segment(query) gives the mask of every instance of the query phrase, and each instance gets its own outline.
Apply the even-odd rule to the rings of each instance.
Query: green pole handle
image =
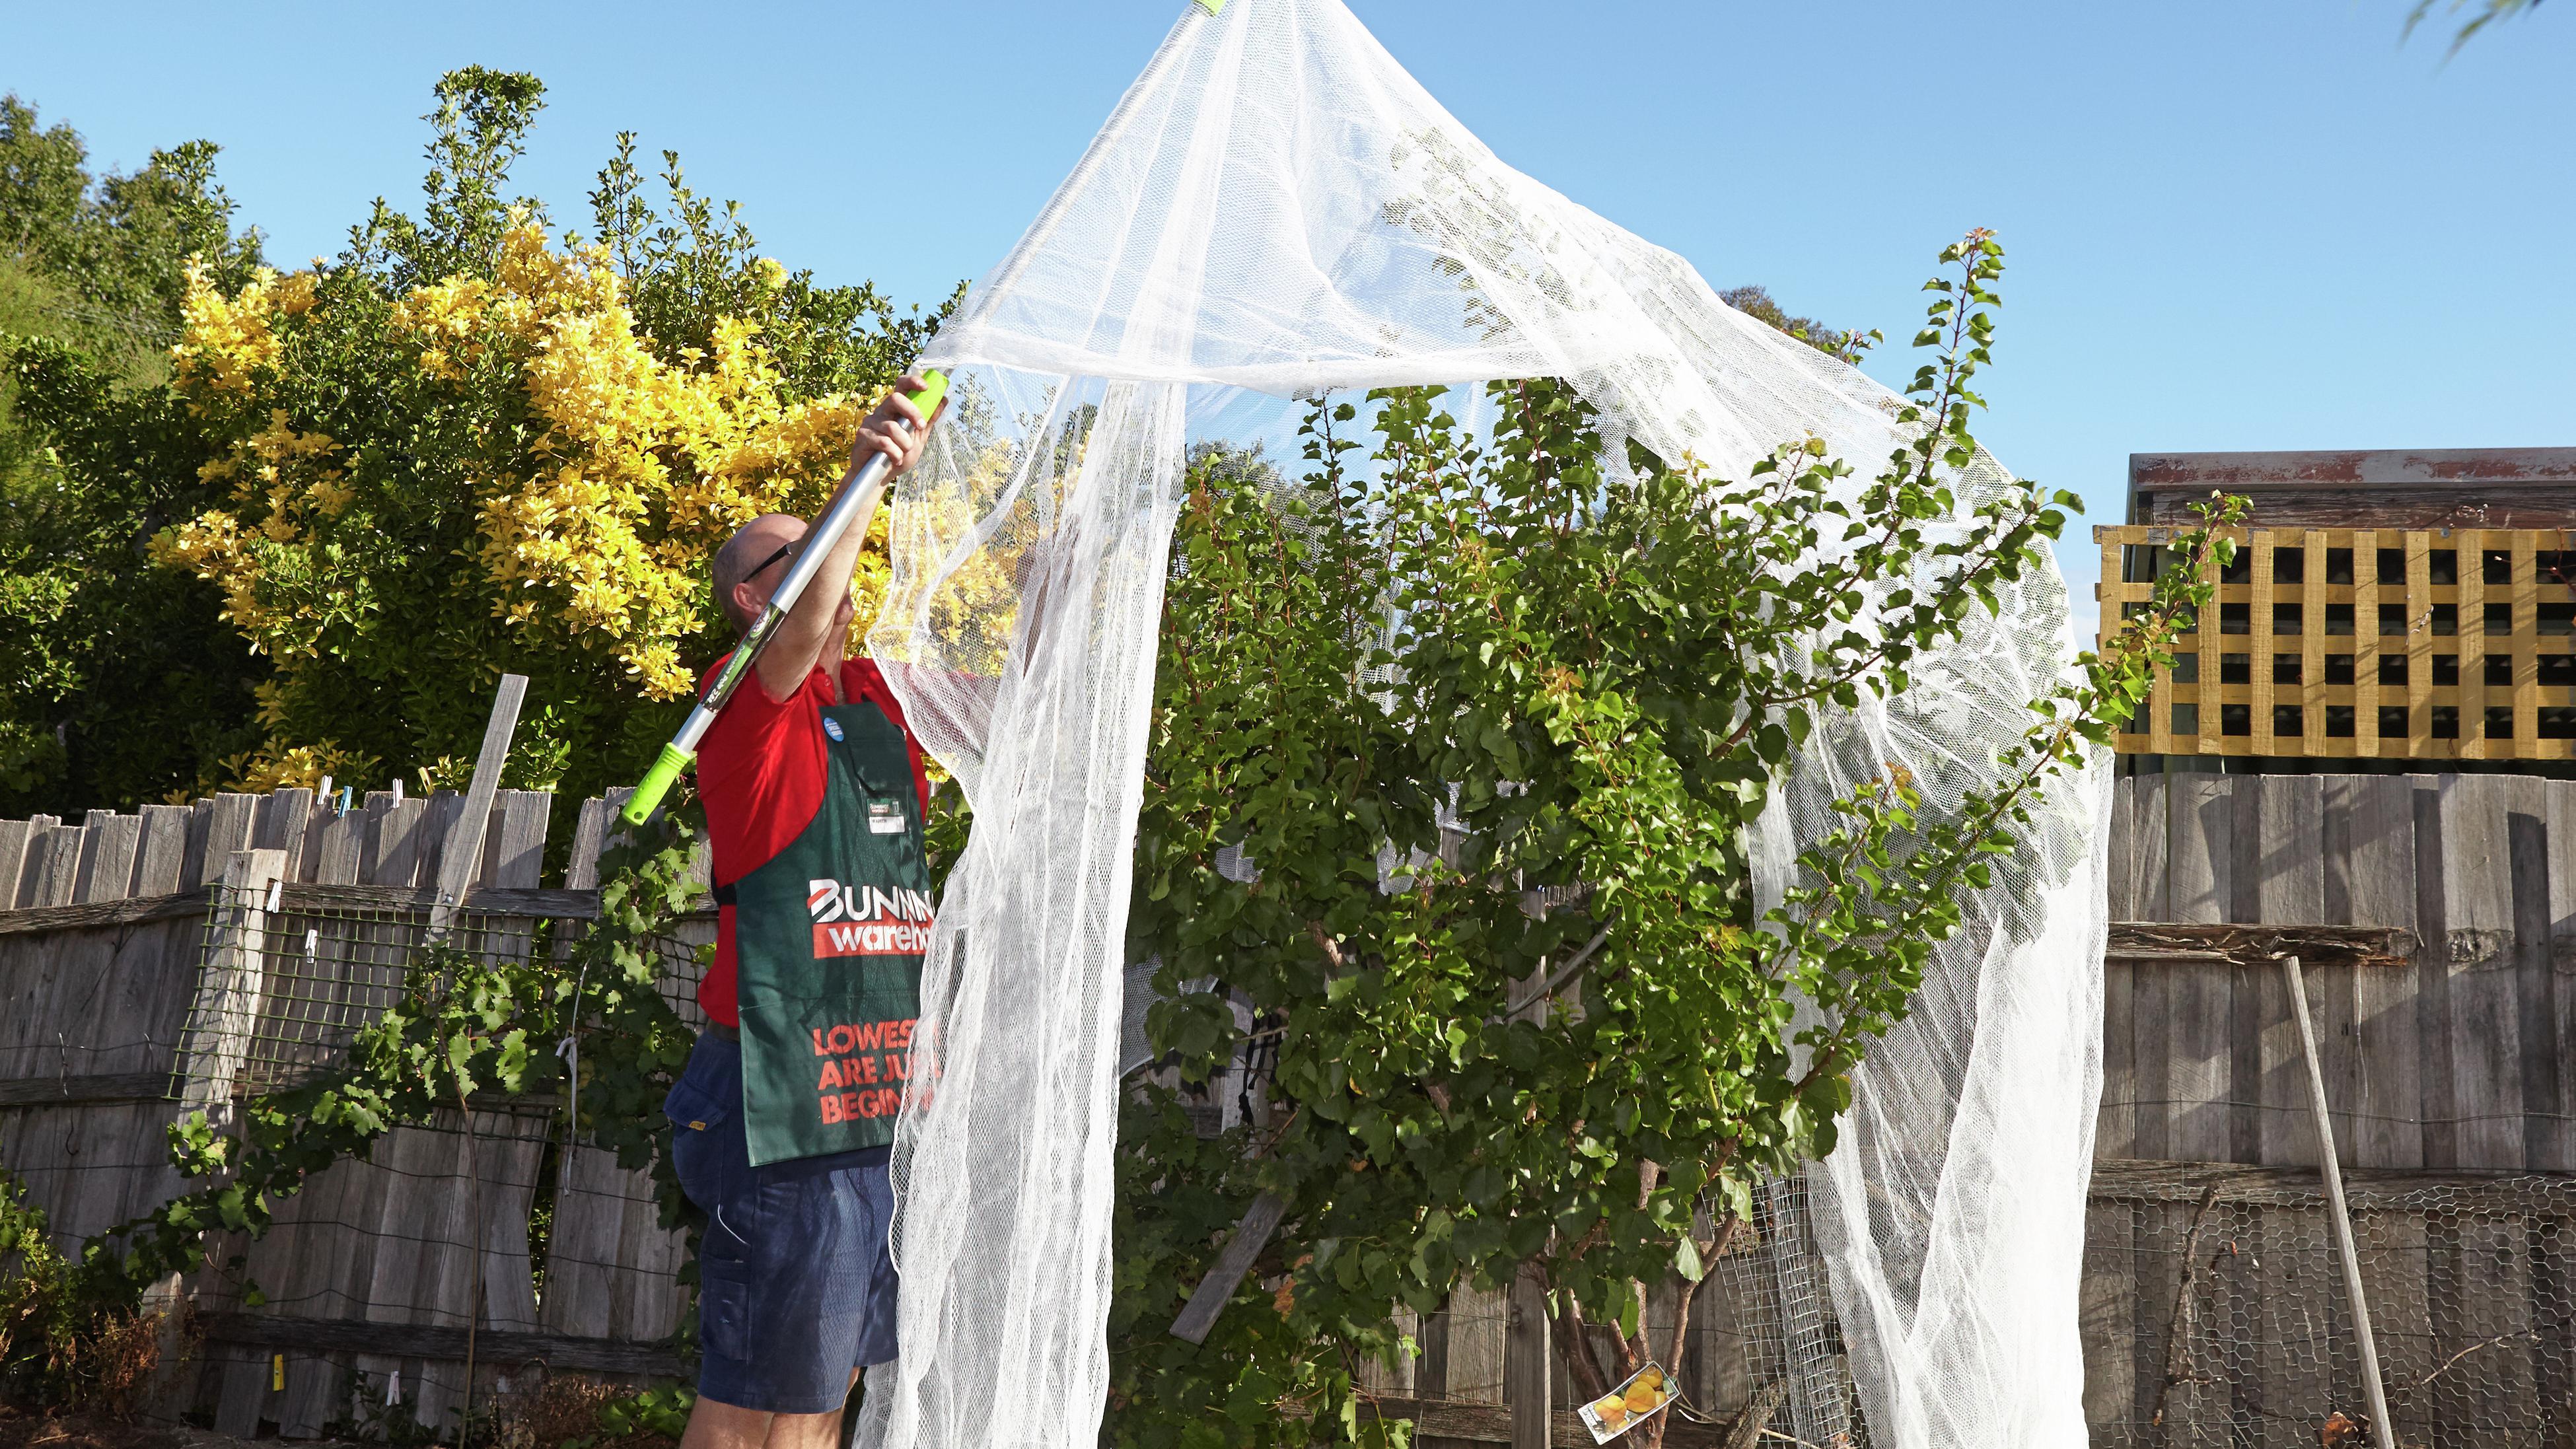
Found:
[[[679,776],[695,759],[694,752],[666,742],[657,759],[619,813],[627,825],[639,827],[645,824]]]
[[[923,386],[919,391],[907,395],[926,418],[936,411],[942,402],[949,385],[948,376],[936,369],[927,369],[921,375]]]

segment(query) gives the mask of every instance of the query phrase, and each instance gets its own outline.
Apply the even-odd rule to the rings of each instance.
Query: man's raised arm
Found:
[[[821,657],[826,644],[844,637],[851,621],[850,579],[887,481],[919,460],[930,423],[907,394],[922,389],[920,378],[906,374],[871,412],[852,443],[850,467],[840,487],[848,490],[869,457],[881,453],[890,459],[893,471],[871,489],[875,495],[862,500],[859,515],[837,541],[807,589],[783,619],[755,664],[760,684],[771,699],[785,699],[796,691]],[[764,581],[748,581],[737,588],[760,586],[762,603],[777,574]]]

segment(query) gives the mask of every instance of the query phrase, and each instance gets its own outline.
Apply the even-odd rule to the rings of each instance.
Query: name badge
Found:
[[[890,800],[870,800],[868,811],[869,833],[879,835],[904,833],[906,826],[904,812],[899,802]]]

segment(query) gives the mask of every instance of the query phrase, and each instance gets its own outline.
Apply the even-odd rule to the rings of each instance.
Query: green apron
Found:
[[[904,734],[876,704],[864,702],[821,709],[829,765],[822,805],[803,832],[774,858],[732,884],[749,1161],[755,1165],[889,1144],[905,1097],[922,962],[932,928],[932,893],[922,847],[922,812]]]

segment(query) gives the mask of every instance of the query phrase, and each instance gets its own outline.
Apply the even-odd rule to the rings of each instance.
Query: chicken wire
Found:
[[[2576,1180],[2518,1177],[2418,1187],[2347,1184],[2364,1288],[2396,1433],[2393,1440],[2372,1435],[2357,1344],[2325,1198],[2317,1187],[2097,1194],[2085,1259],[2092,1442],[2101,1446],[2229,1446],[2233,1449],[2346,1449],[2472,1445],[2495,1449],[2565,1445],[2576,1430]]]
[[[259,1240],[238,1242],[237,1268],[211,1275],[199,1287],[200,1309],[241,1310],[249,1287],[262,1316],[555,1332],[633,1342],[660,1341],[682,1326],[688,1295],[680,1280],[682,1241],[663,1229],[650,1182],[578,1136],[561,1098],[477,1098],[471,1115],[450,1106],[387,1132],[362,1158],[343,1162],[272,1205],[276,1218]],[[237,1098],[301,1086],[346,1068],[356,1035],[402,997],[408,970],[427,941],[430,912],[421,891],[276,882],[252,888],[215,885],[199,951],[197,978],[170,1095],[218,1114]],[[352,1367],[290,1351],[276,1371],[292,1390],[265,1406],[291,1436],[346,1431],[446,1434],[467,1393],[461,1363],[416,1355],[358,1354]],[[552,961],[566,971],[586,918],[467,908],[452,914],[442,944],[485,963]],[[686,1025],[702,1021],[695,996],[710,919],[686,918],[650,943],[660,962],[656,989]],[[208,1349],[227,1375],[268,1376],[271,1347],[224,1342]],[[185,1186],[142,1159],[128,1165],[85,1160],[90,1175],[119,1166],[153,1197]],[[477,1396],[508,1392],[510,1366],[489,1359]]]
[[[1806,1225],[1806,1185],[1795,1176],[1771,1180],[1755,1192],[1753,1217],[1691,1292],[1693,1316],[1676,1358],[1663,1363],[1675,1388],[1674,1420],[1734,1435],[1725,1442],[1825,1449],[1866,1449],[1870,1442],[1815,1247]],[[1433,1406],[1514,1406],[1506,1362],[1512,1312],[1503,1291],[1460,1290],[1443,1309],[1426,1315],[1398,1312],[1394,1327],[1414,1340],[1414,1349],[1390,1366],[1367,1360],[1353,1366],[1365,1416],[1400,1417]],[[1650,1292],[1639,1316],[1643,1331],[1659,1344],[1670,1344],[1675,1301],[1660,1290]],[[1583,1400],[1560,1355],[1550,1365],[1552,1409],[1563,1413]],[[1436,1414],[1416,1423],[1416,1443],[1453,1443]],[[1606,1329],[1594,1326],[1595,1345],[1604,1362],[1617,1362]]]
[[[284,889],[218,887],[212,892],[204,960],[174,1068],[173,1097],[204,1091],[218,1077],[225,1095],[267,1093],[295,1087],[344,1065],[359,1031],[400,999],[408,967],[420,948],[427,910],[411,904],[286,907]],[[449,944],[471,954],[492,958],[526,955],[533,945],[533,922],[466,912],[457,916]]]
[[[409,967],[426,943],[430,907],[409,890],[274,882],[251,889],[220,883],[211,888],[201,966],[173,1069],[172,1098],[194,1101],[286,1090],[345,1067],[358,1033],[400,999]],[[466,909],[452,913],[443,944],[452,951],[493,964],[547,957],[563,961],[586,924],[581,917]],[[653,940],[663,962],[657,989],[689,1025],[701,1019],[695,999],[698,947],[677,934]]]
[[[212,890],[195,991],[172,1077],[171,1098],[212,1106],[240,1097],[290,1090],[347,1069],[356,1035],[401,998],[409,966],[425,943],[430,912],[414,891],[352,886],[314,886],[280,882],[250,890],[219,883]],[[387,1174],[416,1184],[406,1191],[456,1190],[475,1158],[465,1138],[583,1148],[583,1156],[562,1155],[541,1193],[533,1181],[514,1185],[554,1211],[577,1199],[619,1199],[633,1189],[608,1155],[588,1147],[569,1125],[570,1102],[501,1098],[487,1111],[478,1096],[471,1132],[462,1113],[442,1106],[429,1121],[401,1125],[360,1165],[367,1174]],[[444,946],[490,964],[546,957],[565,966],[587,918],[467,909],[452,914]],[[648,943],[660,960],[655,990],[687,1027],[703,1023],[696,992],[712,920],[686,917]],[[341,1219],[334,1201],[306,1195],[286,1200],[272,1234],[289,1246],[305,1234],[336,1230],[383,1236],[384,1222]],[[318,1282],[302,1292],[268,1291],[268,1303],[291,1316],[323,1316],[354,1307],[411,1312],[411,1302],[338,1301],[347,1286]],[[632,1245],[609,1241],[555,1252],[553,1266],[630,1274]],[[431,1213],[425,1235],[408,1239],[461,1251],[465,1229],[448,1214]],[[489,1183],[497,1192],[513,1189],[505,1173]],[[672,1279],[676,1261],[652,1273]]]
[[[1563,377],[1599,412],[1605,464],[1623,468],[1629,441],[1738,480],[1775,446],[1811,435],[1858,468],[1844,502],[1900,443],[1894,395],[1861,373],[1726,307],[1690,266],[1506,167],[1424,91],[1337,0],[1232,0],[1216,15],[1191,5],[1019,244],[968,295],[921,357],[952,375],[951,410],[891,511],[893,579],[869,640],[919,737],[964,786],[977,829],[948,883],[925,967],[915,1077],[938,1086],[900,1121],[894,1152],[902,1360],[870,1371],[864,1445],[1090,1446],[1106,1401],[1111,1203],[1128,890],[1168,547],[1191,446],[1217,440],[1291,459],[1307,398],[1391,386]],[[2099,1054],[2103,770],[2043,800],[2033,840],[1930,964],[1917,1015],[1860,1070],[1842,1148],[1812,1181],[1814,1223],[1872,1429],[1889,1446],[2063,1446],[2083,1434],[2075,1306]],[[1776,900],[1798,851],[1832,826],[1828,801],[1894,762],[1912,771],[1937,811],[1981,783],[2071,652],[2063,587],[2052,570],[2006,593],[2000,614],[1919,663],[1909,701],[1831,722],[1811,739],[1764,822],[1762,887]],[[1963,515],[2012,481],[1982,455],[1952,480]]]
[[[1799,1175],[1772,1179],[1754,1197],[1754,1218],[1738,1235],[1746,1240],[1718,1260],[1712,1276],[1727,1285],[1740,1314],[1733,1330],[1745,1354],[1753,1429],[1768,1440],[1825,1449],[1868,1449],[1870,1442],[1848,1353],[1826,1283],[1826,1266],[1814,1240],[1808,1182]]]

